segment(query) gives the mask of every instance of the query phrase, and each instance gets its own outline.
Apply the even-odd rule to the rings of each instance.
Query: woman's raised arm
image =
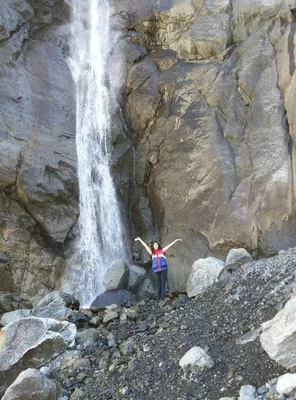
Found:
[[[168,250],[172,245],[179,241],[183,241],[181,240],[183,239],[179,238],[177,239],[168,245],[163,248],[163,250],[164,252]]]
[[[140,241],[140,242],[144,247],[149,254],[152,255],[152,251],[146,243],[139,237],[138,237],[133,240],[135,241]]]

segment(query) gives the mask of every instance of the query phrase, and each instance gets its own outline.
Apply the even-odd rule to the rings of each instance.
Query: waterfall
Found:
[[[116,192],[110,169],[110,142],[111,118],[110,114],[112,106],[115,102],[116,91],[113,86],[116,78],[111,76],[110,56],[116,45],[117,34],[112,29],[112,19],[108,0],[71,0],[73,15],[71,25],[71,35],[69,64],[76,86],[76,139],[80,201],[79,232],[77,254],[79,262],[79,267],[76,285],[76,293],[84,306],[89,306],[96,296],[104,291],[103,280],[105,272],[110,265],[120,259],[125,259],[125,250],[123,236],[123,230],[118,202],[116,196]]]

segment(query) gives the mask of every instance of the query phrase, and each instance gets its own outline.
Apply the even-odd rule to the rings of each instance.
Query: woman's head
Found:
[[[154,251],[158,249],[161,249],[161,247],[159,243],[160,242],[154,241],[153,240],[151,247],[153,252]]]

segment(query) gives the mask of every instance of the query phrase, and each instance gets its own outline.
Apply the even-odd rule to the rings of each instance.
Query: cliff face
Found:
[[[1,140],[0,149],[0,222],[0,250],[1,254],[0,267],[0,292],[7,291],[14,293],[16,297],[32,301],[54,287],[59,276],[62,272],[64,263],[62,249],[66,242],[77,219],[78,211],[78,197],[76,171],[75,130],[75,114],[74,89],[70,73],[65,60],[67,29],[60,26],[61,22],[68,17],[69,9],[60,1],[23,1],[19,2],[3,0],[0,4],[0,84],[1,88],[0,99],[1,108],[0,129]]]
[[[115,3],[115,11],[123,29],[127,61],[124,73],[126,78],[124,109],[134,149],[135,159],[129,143],[119,125],[120,118],[114,119],[114,167],[123,202],[131,211],[135,231],[148,239],[160,237],[164,245],[179,235],[184,240],[168,253],[171,287],[183,289],[193,261],[210,254],[222,257],[230,247],[244,247],[251,251],[269,254],[281,249],[296,245],[294,200],[296,122],[295,117],[295,16],[296,1],[266,0],[182,0],[138,1],[120,0]],[[74,87],[66,60],[69,8],[60,0],[42,2],[38,0],[0,0],[0,136],[0,277],[0,292],[14,293],[17,298],[33,301],[54,287],[63,271],[78,214],[78,188],[76,172]]]
[[[191,263],[196,259],[211,254],[221,256],[231,247],[244,247],[252,251],[269,254],[296,244],[294,203],[295,199],[294,179],[295,175],[295,72],[295,24],[294,19],[295,1],[257,1],[169,0],[144,2],[119,2],[118,11],[127,30],[127,50],[128,60],[126,112],[133,134],[136,151],[136,178],[138,189],[137,222],[147,229],[150,206],[164,244],[179,236],[183,238],[182,246],[173,248],[169,260],[171,267],[171,285],[184,288]]]

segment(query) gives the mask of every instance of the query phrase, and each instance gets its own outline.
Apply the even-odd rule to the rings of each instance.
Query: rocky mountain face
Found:
[[[0,152],[0,276],[0,303],[6,303],[2,308],[11,308],[11,299],[6,292],[12,293],[14,306],[20,299],[33,301],[54,287],[63,269],[64,261],[63,249],[77,219],[78,211],[78,196],[76,172],[75,131],[75,114],[74,89],[71,76],[65,60],[67,49],[66,41],[68,30],[60,24],[69,16],[69,8],[59,0],[42,2],[38,0],[26,1],[0,0],[0,99],[1,107],[0,130],[1,139]]]
[[[222,258],[231,246],[243,247],[255,253],[271,254],[280,249],[295,245],[295,191],[294,187],[295,165],[295,117],[294,113],[295,85],[295,1],[185,0],[151,1],[142,2],[118,1],[118,9],[127,33],[127,52],[128,62],[125,110],[132,132],[136,155],[136,167],[137,201],[134,207],[139,229],[145,232],[151,226],[150,209],[164,245],[180,235],[183,239],[183,245],[168,252],[171,274],[171,287],[183,288],[193,261],[207,255],[215,255]]]
[[[164,245],[179,236],[183,238],[182,244],[172,248],[167,254],[170,267],[170,288],[184,289],[193,262],[198,258],[212,255],[223,258],[230,247],[243,247],[254,253],[268,254],[296,245],[294,176],[295,130],[294,100],[295,82],[295,0],[151,0],[139,1],[121,0],[114,3],[114,11],[123,31],[122,41],[126,58],[122,104],[128,128],[123,129],[121,116],[114,118],[113,141],[114,171],[122,201],[131,215],[134,231],[148,240],[160,237]],[[0,276],[0,302],[3,310],[8,311],[20,301],[35,301],[55,287],[62,273],[74,239],[78,210],[75,139],[75,92],[70,71],[67,64],[70,8],[61,0],[44,1],[36,0],[0,0],[0,97],[1,111],[0,126]]]

